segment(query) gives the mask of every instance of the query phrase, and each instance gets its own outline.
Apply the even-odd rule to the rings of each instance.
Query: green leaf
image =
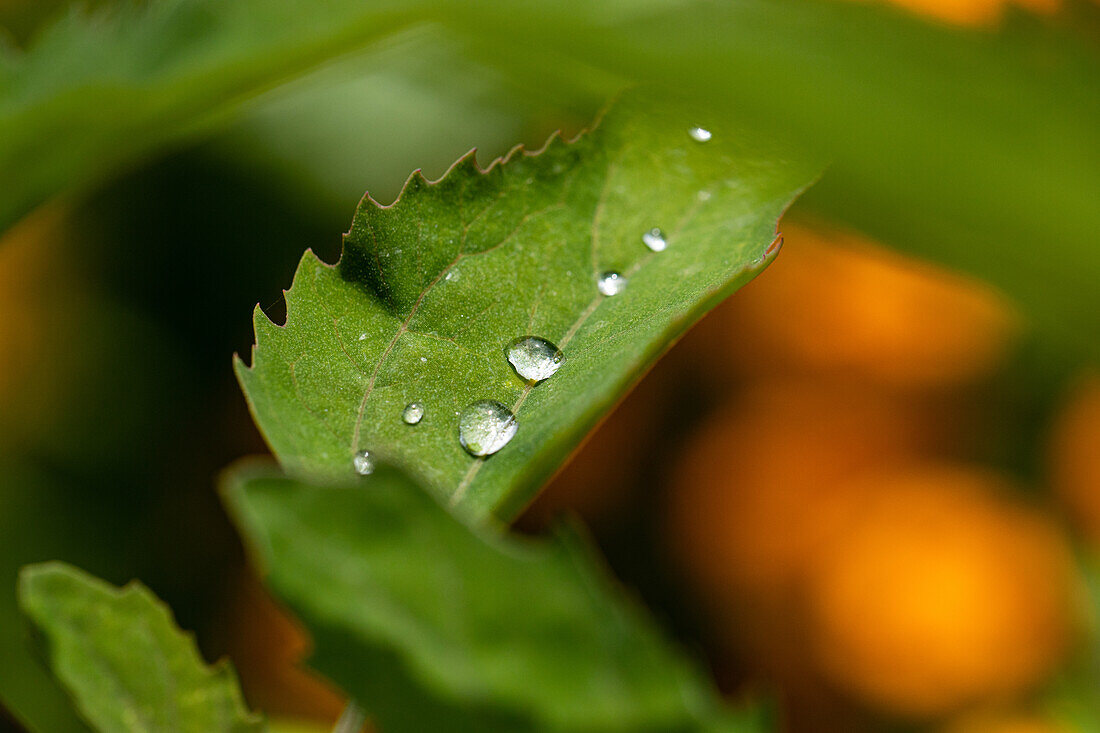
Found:
[[[288,324],[276,327],[258,308],[255,313],[256,344],[249,369],[238,359],[236,368],[257,422],[285,469],[334,478],[352,475],[352,457],[363,448],[410,467],[434,489],[470,514],[510,516],[527,502],[583,436],[676,337],[710,307],[757,274],[771,258],[778,216],[814,174],[756,138],[699,113],[661,105],[633,94],[614,108],[595,130],[570,143],[554,138],[534,156],[519,149],[482,172],[469,154],[435,184],[414,173],[396,204],[384,208],[367,197],[357,211],[339,263],[331,267],[307,252],[286,295]],[[509,406],[518,418],[518,434],[500,452],[486,459],[471,458],[458,442],[458,415],[471,403],[485,398]],[[527,335],[547,339],[561,348],[565,358],[557,374],[534,386],[514,372],[505,354],[514,341]],[[599,274],[613,269],[629,279],[623,293],[607,298],[596,289]],[[664,252],[649,251],[641,236],[658,226],[669,243]],[[420,425],[405,425],[401,409],[416,400],[427,410]],[[687,132],[698,123],[713,131],[710,142],[698,143]]]
[[[246,99],[323,62],[407,27],[415,19],[414,4],[336,0],[308,4],[295,0],[156,0],[146,3],[117,3],[117,7],[93,12],[75,10],[47,29],[24,55],[0,47],[0,226],[1,230],[38,203],[59,192],[84,187],[182,139],[219,124]]]
[[[72,709],[65,693],[42,663],[28,637],[28,630],[16,597],[17,578],[23,565],[47,558],[80,557],[84,563],[102,565],[108,551],[101,537],[94,537],[96,528],[103,530],[93,511],[64,487],[55,477],[25,462],[13,460],[0,449],[0,547],[0,704],[23,728],[32,733],[85,733],[89,730]]]
[[[238,688],[235,675],[227,663],[207,667],[190,637],[177,629],[170,612],[147,588],[135,582],[119,590],[69,565],[55,562],[29,566],[22,571],[19,582],[19,605],[46,639],[49,662],[57,677],[67,689],[81,714],[99,731],[164,731],[204,733],[219,731],[238,733],[263,731],[261,719],[248,712]]]
[[[593,566],[593,556],[575,533],[560,533],[550,542],[502,538],[469,529],[402,473],[383,465],[372,475],[349,486],[324,488],[308,485],[261,467],[238,467],[225,477],[227,505],[267,576],[267,583],[310,628],[316,648],[310,664],[341,686],[387,731],[648,731],[757,730],[755,716],[739,717],[720,710],[708,684],[659,634],[637,607],[620,599],[605,572]]]

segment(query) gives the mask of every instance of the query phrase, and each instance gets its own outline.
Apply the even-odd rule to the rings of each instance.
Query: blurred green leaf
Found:
[[[255,95],[303,71],[406,27],[414,18],[415,5],[391,2],[266,0],[159,0],[147,3],[119,3],[114,7],[89,11],[73,8],[63,19],[42,31],[25,54],[0,47],[0,229],[42,201],[57,193],[81,188],[211,124],[222,123],[225,113]]]
[[[239,120],[211,141],[210,151],[273,183],[294,205],[319,204],[327,221],[334,220],[333,234],[346,227],[347,219],[368,189],[376,200],[394,200],[411,170],[421,167],[429,178],[439,178],[456,159],[476,146],[480,155],[500,156],[519,140],[541,140],[562,121],[560,113],[545,110],[545,103],[534,104],[499,73],[468,60],[462,46],[439,29],[423,29],[403,35],[400,42],[379,50],[372,48],[328,64],[265,95],[243,110]],[[526,130],[526,120],[544,119],[537,132]],[[586,112],[578,121],[587,122],[592,114]]]
[[[1084,632],[1073,656],[1045,691],[1039,702],[1048,715],[1066,726],[1067,730],[1089,733],[1100,730],[1100,558],[1095,549],[1087,546],[1078,546],[1077,551],[1078,568],[1080,572],[1082,611],[1088,626],[1086,636]]]
[[[781,211],[814,174],[743,131],[712,123],[705,114],[660,106],[631,94],[592,132],[568,144],[554,138],[537,156],[518,151],[483,173],[469,155],[434,185],[415,173],[396,204],[384,208],[367,198],[358,210],[338,265],[328,266],[307,252],[287,294],[287,327],[275,326],[258,308],[255,314],[256,344],[250,369],[238,360],[238,373],[260,427],[286,469],[338,478],[353,475],[352,457],[363,448],[411,467],[442,495],[472,514],[509,516],[523,506],[586,433],[667,346],[703,312],[763,269]],[[459,415],[472,402],[488,399],[512,408],[520,426],[514,439],[493,457],[472,459],[458,442]],[[565,351],[560,371],[543,383],[530,385],[513,370],[505,354],[513,341],[530,335],[548,339]],[[618,271],[629,281],[623,293],[605,298],[596,287],[604,271]],[[664,252],[649,251],[641,235],[660,226],[669,244]],[[402,409],[413,400],[424,404],[425,418],[415,427],[402,422]],[[711,126],[714,140],[699,144],[687,132],[695,122]]]
[[[434,731],[758,731],[756,714],[739,716],[721,710],[705,679],[660,637],[652,622],[631,603],[622,600],[605,572],[593,566],[593,555],[575,533],[561,533],[548,543],[473,532],[403,474],[386,466],[353,485],[322,488],[304,484],[264,468],[239,466],[225,477],[226,502],[274,590],[310,628],[316,648],[310,663],[361,703],[383,731]]]
[[[18,573],[22,565],[51,558],[80,556],[87,562],[102,565],[102,543],[91,542],[92,525],[99,517],[77,497],[73,497],[48,476],[0,453],[0,603],[0,703],[19,723],[35,733],[85,733],[89,729],[75,714],[64,693],[35,654],[15,596]]]
[[[54,562],[28,566],[20,574],[19,597],[21,607],[45,638],[50,664],[84,717],[99,731],[189,731],[194,733],[259,731],[265,729],[259,717],[247,712],[234,673],[226,662],[208,668],[190,638],[177,628],[167,607],[143,586],[136,582],[120,590],[66,564]]]

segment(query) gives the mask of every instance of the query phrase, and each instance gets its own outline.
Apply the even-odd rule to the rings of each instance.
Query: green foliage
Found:
[[[45,638],[50,665],[83,716],[97,730],[105,733],[146,731],[207,733],[218,731],[237,733],[258,732],[264,728],[260,719],[247,711],[237,686],[236,678],[228,664],[206,666],[190,638],[176,627],[169,610],[144,587],[136,582],[120,590],[62,563],[47,563],[24,568],[19,580],[19,598],[22,609]]]
[[[101,546],[89,540],[91,520],[97,517],[74,497],[39,472],[0,456],[0,543],[0,702],[13,717],[30,730],[51,733],[85,733],[88,729],[74,713],[63,691],[36,657],[27,635],[27,627],[16,598],[16,584],[21,567],[29,562],[50,558],[80,556],[85,563],[102,564],[102,559],[95,550]]]
[[[619,600],[606,573],[593,567],[592,555],[575,533],[560,532],[551,543],[505,538],[470,530],[403,474],[386,466],[350,485],[311,486],[265,469],[241,467],[227,474],[226,501],[273,589],[310,628],[316,644],[311,664],[356,698],[384,731],[649,731],[756,730],[753,716],[735,717],[721,710],[704,679],[659,636],[653,624],[633,604]]]
[[[119,7],[89,12],[74,10],[38,37],[29,53],[0,52],[0,192],[0,229],[54,193],[85,187],[137,160],[224,121],[224,115],[244,100],[300,72],[407,26],[414,14],[400,3],[329,0],[319,3],[290,0],[160,0],[148,3],[119,3]]]
[[[336,485],[351,480],[351,456],[361,447],[410,467],[436,499],[451,500],[470,518],[511,518],[630,383],[705,309],[756,274],[779,212],[813,175],[803,156],[761,146],[745,124],[836,160],[808,203],[903,248],[984,277],[1019,301],[1040,327],[1094,358],[1100,353],[1100,250],[1093,245],[1100,220],[1100,57],[1082,31],[1018,16],[997,32],[949,30],[874,4],[811,0],[474,3],[265,0],[151,0],[89,15],[75,12],[39,36],[27,53],[0,54],[0,229],[56,194],[86,190],[112,173],[225,124],[241,102],[351,50],[375,48],[420,23],[451,42],[413,60],[422,47],[393,44],[387,58],[362,56],[377,78],[350,73],[355,84],[406,91],[417,84],[451,87],[447,110],[474,107],[456,80],[471,53],[546,105],[578,112],[635,81],[672,87],[705,113],[628,105],[575,144],[553,141],[539,157],[519,153],[483,174],[468,156],[437,185],[415,177],[394,206],[361,205],[337,267],[306,254],[288,294],[289,323],[280,329],[257,311],[254,364],[236,367],[262,429],[286,469]],[[444,720],[473,729],[757,729],[739,715],[720,722],[709,692],[632,608],[621,608],[572,535],[537,548],[470,533],[404,478],[388,469],[347,489],[317,489],[272,476],[238,476],[231,497],[240,519],[272,566],[272,581],[319,637],[317,665],[396,726],[420,731]],[[157,654],[140,651],[133,615],[148,618],[196,680],[208,679],[194,651],[144,590],[110,591],[67,570],[29,570],[23,600],[51,643],[56,670],[90,720],[120,704],[80,660],[111,659],[128,683],[152,685]],[[330,161],[349,161],[347,130],[365,126],[347,111],[356,103],[369,108],[377,145],[390,152],[385,110],[364,95],[345,104],[340,91],[307,98],[328,100],[329,133],[289,117],[275,105],[242,133],[260,159],[272,152],[262,135],[283,126],[295,130],[284,157],[311,171],[318,190],[356,180],[357,162],[332,175]],[[456,412],[483,397],[516,407],[520,433],[501,453],[486,460],[470,459],[457,444]],[[49,685],[27,668],[15,625],[3,623],[0,688],[11,711],[52,731],[72,724],[65,711],[30,710],[28,688],[48,690],[36,707],[50,705]],[[565,366],[547,382],[531,387],[514,375],[503,356],[509,342],[529,333],[554,340],[566,350]],[[67,551],[41,542],[24,519],[55,508],[41,499],[5,507],[0,567]],[[1050,702],[1069,719],[1093,722],[1095,657]],[[628,290],[612,299],[596,297],[593,277],[605,268],[630,273]],[[220,670],[221,710],[251,730],[232,681]],[[671,246],[658,255],[641,248],[640,233],[654,225],[666,229]],[[401,408],[413,398],[427,405],[427,417],[415,428],[401,423]],[[716,131],[714,142],[695,146],[683,133],[696,122]],[[60,614],[85,609],[98,598],[97,627]],[[1087,28],[1098,12],[1085,6],[1068,10]],[[518,127],[515,105],[495,124]],[[180,700],[164,699],[154,714],[168,714]],[[378,155],[364,145],[358,154],[378,166]],[[607,684],[574,689],[595,675]]]
[[[632,94],[591,132],[568,144],[554,138],[535,156],[519,150],[482,173],[470,154],[433,185],[414,173],[396,204],[384,208],[367,198],[357,212],[337,266],[328,266],[307,252],[287,294],[287,326],[276,326],[257,308],[252,368],[238,362],[238,373],[258,422],[278,458],[291,471],[338,478],[352,475],[352,457],[363,448],[411,467],[438,492],[470,513],[509,516],[525,504],[595,423],[674,338],[710,307],[762,269],[781,212],[814,174],[804,166],[789,163],[754,137],[699,114],[652,103]],[[511,407],[519,422],[519,433],[500,453],[485,460],[469,457],[457,441],[457,416],[468,404],[487,398]],[[531,334],[554,342],[565,352],[564,364],[552,378],[533,387],[513,371],[505,355],[511,342]],[[623,293],[607,298],[596,289],[599,275],[612,269],[629,280]],[[427,414],[416,427],[403,424],[401,410],[411,401],[423,402]],[[651,252],[641,235],[660,226],[669,244],[664,252]],[[697,143],[687,133],[693,124],[705,124],[714,132],[711,142]]]
[[[1063,28],[1016,16],[1001,32],[950,30],[886,7],[829,0],[743,0],[719,4],[682,1],[601,4],[564,2],[438,4],[429,0],[396,4],[335,0],[308,4],[289,0],[163,0],[89,19],[75,14],[42,36],[25,56],[11,53],[0,69],[0,227],[48,196],[88,184],[189,134],[218,128],[239,101],[352,48],[370,47],[417,22],[431,23],[477,50],[481,60],[524,82],[531,95],[582,108],[629,82],[665,83],[725,113],[783,133],[812,150],[835,157],[836,163],[813,198],[817,206],[904,248],[985,277],[1020,301],[1043,327],[1095,358],[1100,327],[1100,250],[1090,245],[1100,222],[1096,202],[1100,191],[1100,58],[1092,41],[1074,28],[1096,27],[1095,4],[1074,4]],[[450,64],[440,63],[437,76],[448,79]]]
[[[810,195],[816,208],[882,237],[886,243],[976,274],[1015,297],[1038,325],[1094,360],[1100,356],[1100,259],[1095,239],[1100,217],[1100,56],[1095,37],[1100,11],[1095,3],[1070,3],[1057,22],[1013,14],[1002,29],[961,30],[931,23],[884,4],[807,0],[743,0],[678,7],[659,4],[644,13],[620,13],[613,24],[598,4],[574,2],[525,4],[505,14],[480,2],[454,22],[481,43],[484,58],[540,87],[552,80],[564,94],[577,88],[577,78],[607,77],[665,83],[765,129],[774,129],[835,162]]]

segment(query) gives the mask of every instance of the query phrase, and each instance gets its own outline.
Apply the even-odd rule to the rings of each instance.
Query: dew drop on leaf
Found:
[[[531,336],[522,339],[514,343],[508,351],[508,359],[518,374],[526,380],[541,381],[550,377],[559,369],[563,361],[563,354],[555,345],[545,339]]]
[[[617,272],[613,271],[608,271],[601,274],[597,283],[599,292],[605,296],[613,296],[622,292],[625,288],[627,284],[627,279]]]
[[[374,460],[368,450],[360,450],[355,455],[353,459],[353,466],[356,473],[364,476],[373,473],[375,466]]]
[[[654,228],[642,234],[642,239],[645,245],[651,250],[655,252],[662,252],[667,246],[667,242],[661,229],[659,228]]]
[[[462,446],[467,452],[476,457],[492,455],[502,449],[514,436],[519,428],[514,414],[506,407],[495,400],[480,400],[469,405],[463,412],[459,421],[459,439]]]
[[[701,143],[709,141],[712,137],[712,133],[708,130],[701,127],[696,126],[689,129],[688,134],[694,140]]]
[[[422,404],[414,401],[406,405],[402,413],[402,418],[405,423],[411,425],[418,424],[423,418],[425,410]]]

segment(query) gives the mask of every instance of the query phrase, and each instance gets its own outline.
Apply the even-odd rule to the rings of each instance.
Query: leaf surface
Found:
[[[238,360],[236,369],[260,427],[283,466],[292,472],[336,478],[352,475],[354,455],[364,449],[406,466],[468,514],[510,516],[523,506],[584,435],[665,348],[703,312],[759,272],[775,253],[777,217],[814,174],[758,139],[707,118],[633,94],[615,106],[595,130],[570,143],[554,138],[536,155],[519,149],[482,172],[471,153],[434,184],[414,173],[396,204],[383,207],[367,197],[358,209],[338,264],[330,267],[307,252],[286,295],[287,325],[275,326],[258,308],[255,314],[256,343],[250,368]],[[489,458],[471,458],[458,442],[459,416],[478,400],[494,400],[514,411],[520,428],[509,444]],[[529,335],[545,339],[561,348],[565,359],[553,377],[534,385],[514,371],[506,355],[512,343]],[[627,278],[626,290],[609,298],[597,289],[597,279],[608,270]],[[413,427],[402,422],[402,409],[413,400],[425,406],[423,421]],[[668,248],[653,252],[643,241],[643,234],[660,228]],[[692,125],[705,125],[713,137],[702,144],[688,135]]]
[[[256,733],[264,729],[262,721],[246,709],[234,673],[226,662],[210,667],[204,663],[192,639],[177,628],[168,609],[147,588],[135,582],[119,590],[71,566],[55,562],[29,566],[22,571],[19,583],[20,606],[46,640],[48,659],[55,674],[69,692],[78,710],[96,730],[106,732],[125,731]]]
[[[361,703],[382,730],[397,733],[428,730],[467,731],[758,731],[754,716],[722,711],[705,679],[660,636],[652,622],[632,603],[625,601],[577,534],[561,532],[549,543],[473,532],[403,474],[384,466],[361,482],[328,488],[308,485],[263,468],[241,466],[228,473],[225,489],[227,505],[275,591],[309,627],[316,647],[310,663]]]

